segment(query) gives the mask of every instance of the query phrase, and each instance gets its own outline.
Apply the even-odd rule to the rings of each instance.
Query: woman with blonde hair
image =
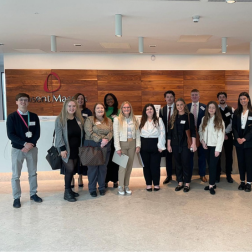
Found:
[[[175,159],[176,173],[178,184],[174,191],[179,191],[183,188],[183,192],[188,192],[190,189],[191,178],[192,174],[190,166],[190,151],[194,153],[197,149],[196,144],[196,133],[195,128],[194,117],[189,111],[184,100],[185,99],[180,98],[176,100],[173,114],[171,118],[171,123],[169,127],[167,139],[168,139],[167,146],[168,151],[173,153]]]
[[[200,140],[204,149],[206,150],[206,159],[208,164],[209,170],[209,186],[204,187],[204,190],[209,190],[210,194],[214,195],[216,186],[215,183],[216,180],[217,166],[220,154],[221,153],[225,135],[225,125],[222,119],[222,115],[216,102],[211,100],[207,105],[205,115],[202,119],[199,129]]]
[[[119,116],[114,118],[113,128],[114,134],[114,144],[116,152],[120,157],[123,153],[129,157],[128,162],[126,168],[119,166],[119,170],[118,174],[119,180],[118,193],[121,195],[128,194],[132,193],[129,187],[130,174],[131,174],[135,153],[139,153],[141,144],[140,141],[140,137],[139,126],[137,121],[134,115],[132,105],[128,101],[124,101],[121,105]]]
[[[100,195],[105,195],[105,181],[107,170],[107,165],[109,160],[111,149],[111,141],[113,134],[113,127],[111,119],[107,118],[104,105],[100,103],[96,103],[94,107],[93,116],[91,116],[86,119],[84,127],[85,131],[85,137],[84,146],[91,146],[96,147],[100,146],[102,148],[106,146],[107,148],[106,160],[103,165],[93,166],[88,166],[88,172],[87,172],[89,183],[88,185],[90,194],[93,197],[97,197],[97,191],[96,186],[98,182]]]
[[[78,148],[82,145],[84,120],[83,119],[76,100],[74,99],[67,99],[64,103],[60,115],[56,118],[55,125],[55,130],[56,138],[55,145],[59,150],[63,161],[65,172],[64,170],[65,178],[65,188],[64,199],[70,202],[74,202],[79,195],[79,194],[72,191],[71,187],[71,183],[73,176],[75,170],[78,162]]]

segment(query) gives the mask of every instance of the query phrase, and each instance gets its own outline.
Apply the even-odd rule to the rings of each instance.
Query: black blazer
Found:
[[[159,117],[162,119],[165,126],[166,132],[166,134],[168,130],[167,123],[168,123],[167,120],[167,105],[166,105],[160,109],[159,113]]]
[[[234,144],[236,147],[245,148],[252,148],[252,112],[250,111],[249,111],[247,120],[244,131],[244,134],[242,134],[241,123],[241,115],[238,114],[238,109],[236,109],[234,113],[232,122],[232,126],[234,137]],[[237,138],[244,138],[247,140],[241,145],[237,142]],[[248,119],[251,118],[250,120]]]
[[[198,130],[201,123],[202,119],[205,115],[206,105],[201,103],[199,103],[199,110],[197,120],[197,130]],[[190,112],[191,110],[192,103],[188,103],[190,104],[187,104],[187,106]],[[204,107],[204,109],[200,108],[203,107]]]

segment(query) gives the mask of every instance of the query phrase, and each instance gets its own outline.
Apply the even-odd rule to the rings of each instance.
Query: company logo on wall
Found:
[[[45,92],[50,93],[52,93],[58,91],[61,87],[61,82],[59,77],[56,73],[52,72],[47,76],[47,77],[44,83],[44,88]],[[52,95],[42,96],[31,97],[31,99],[30,101],[34,103],[38,103],[45,102],[49,103],[54,102],[65,102],[66,99],[71,98],[71,96],[67,97],[65,96],[61,96],[60,94],[56,97],[55,95],[51,94]],[[50,91],[48,88],[48,80],[51,75],[56,77],[58,81],[58,87],[55,89]]]

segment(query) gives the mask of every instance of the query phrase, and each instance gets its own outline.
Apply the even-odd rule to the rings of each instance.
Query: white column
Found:
[[[249,94],[251,98],[252,96],[252,42],[250,42],[250,51],[249,66]]]

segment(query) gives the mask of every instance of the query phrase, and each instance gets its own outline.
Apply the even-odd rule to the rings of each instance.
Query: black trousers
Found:
[[[225,168],[226,173],[226,177],[231,176],[232,171],[233,157],[233,139],[232,134],[228,134],[228,139],[223,141],[225,142],[223,144],[224,146],[225,156],[226,170]],[[218,162],[217,169],[216,179],[218,179],[220,178],[221,170],[221,154],[220,152],[220,157]]]
[[[157,146],[158,140],[158,138],[145,138],[141,137],[141,148],[140,152],[144,165],[143,169],[144,177],[146,181],[146,185],[150,185],[154,184],[154,186],[158,186],[160,182],[160,168],[161,154],[158,150]]]
[[[247,182],[252,182],[252,164],[251,160],[252,156],[252,148],[242,148],[236,147],[237,156],[238,162],[239,171],[240,175],[240,179],[241,181],[245,181],[245,173],[247,173]]]
[[[172,153],[169,153],[167,149],[165,151],[164,149],[166,160],[166,167],[167,177],[170,176],[172,176],[172,168],[173,170],[172,161]]]
[[[211,185],[215,185],[216,176],[217,170],[218,161],[220,157],[220,155],[217,157],[215,157],[215,148],[217,147],[208,146],[208,149],[204,151],[206,151],[206,159],[208,164],[209,172],[209,184]]]
[[[177,181],[180,182],[190,183],[191,181],[191,176],[192,176],[190,164],[190,158],[191,154],[190,151],[187,146],[172,146],[172,152],[174,156],[175,160],[176,171]]]

